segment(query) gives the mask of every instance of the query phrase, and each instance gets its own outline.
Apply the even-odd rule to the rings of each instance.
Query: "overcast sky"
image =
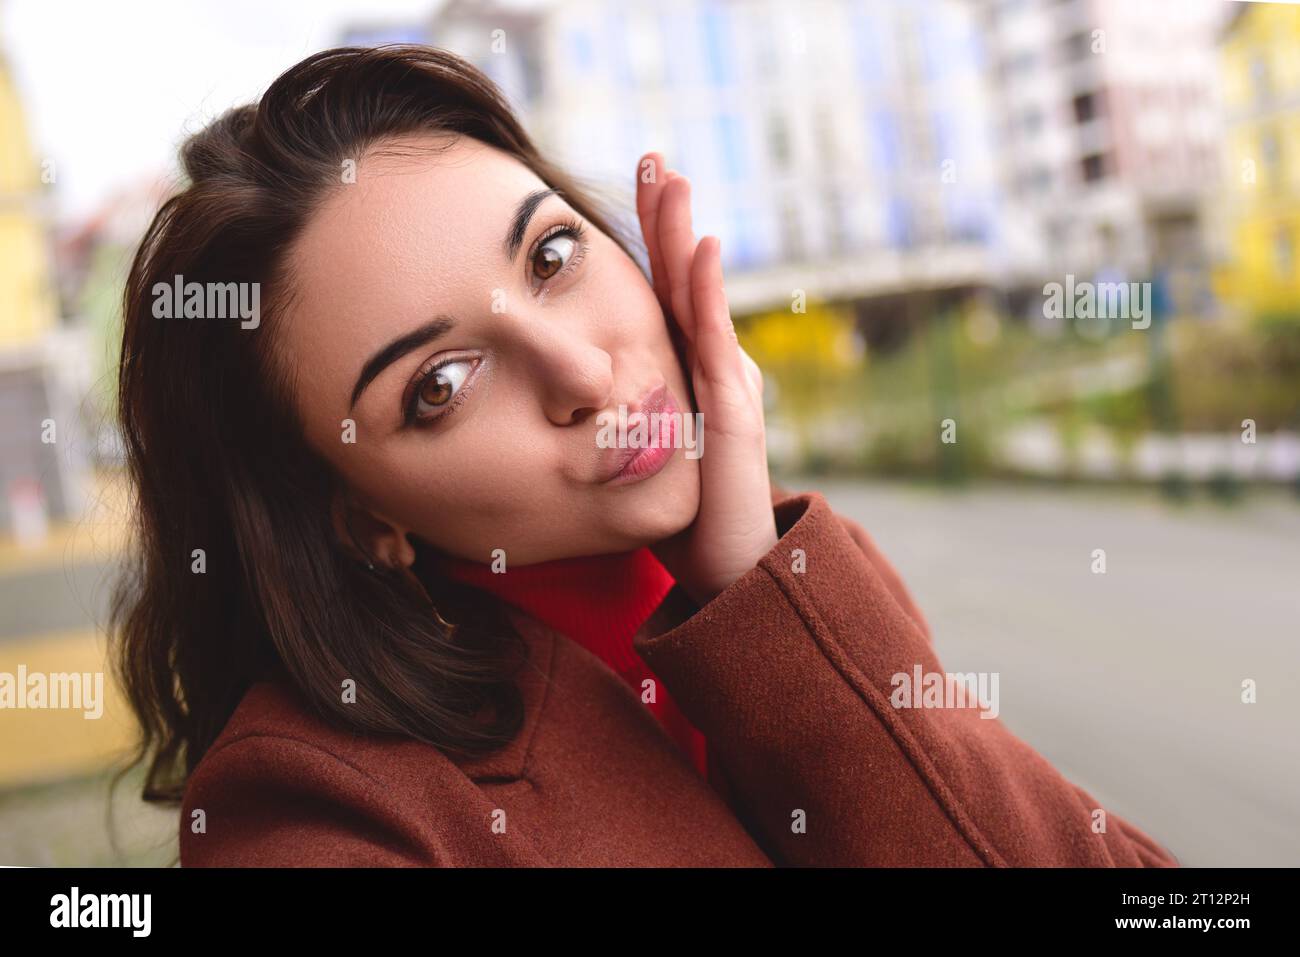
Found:
[[[15,74],[37,160],[54,160],[56,208],[60,219],[83,217],[119,187],[172,167],[178,142],[229,106],[255,99],[280,72],[311,52],[337,44],[345,26],[425,20],[440,0],[133,0],[0,0],[0,41]]]

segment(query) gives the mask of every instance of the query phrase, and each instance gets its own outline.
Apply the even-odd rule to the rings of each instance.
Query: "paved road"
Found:
[[[0,642],[46,633],[91,627],[101,630],[107,623],[112,584],[117,571],[116,563],[101,564],[65,564],[33,570],[11,569],[0,577]]]
[[[831,483],[816,479],[782,481],[782,485],[823,490],[834,509],[863,523],[898,568],[929,618],[944,670],[1000,672],[1000,714],[1005,724],[1102,803],[1150,832],[1189,866],[1300,864],[1300,502],[1282,496],[1227,509],[1206,501],[1181,508],[1145,494],[1006,488],[950,493],[914,486]],[[1241,682],[1256,680],[1258,703],[1241,704]],[[1092,551],[1106,549],[1107,574],[1092,574]]]

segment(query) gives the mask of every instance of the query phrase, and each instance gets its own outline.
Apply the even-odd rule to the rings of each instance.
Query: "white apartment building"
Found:
[[[1216,186],[1219,129],[1216,92],[1215,38],[1228,5],[1214,0],[981,0],[979,5],[990,57],[990,76],[998,101],[996,125],[1003,190],[1010,200],[1007,218],[1017,224],[1018,259],[1048,277],[1109,271],[1143,279],[1162,268],[1203,269],[1205,254],[1199,238],[1201,209],[1206,194]]]
[[[817,298],[847,300],[901,293],[920,288],[947,289],[987,285],[1012,258],[1005,255],[977,11],[966,0],[818,0],[794,4],[772,0],[681,0],[645,5],[599,0],[519,3],[450,1],[430,20],[427,41],[466,56],[503,87],[541,147],[576,174],[618,196],[625,224],[636,230],[632,201],[636,158],[654,148],[693,180],[696,233],[721,236],[732,308],[742,311],[785,304],[796,287]]]

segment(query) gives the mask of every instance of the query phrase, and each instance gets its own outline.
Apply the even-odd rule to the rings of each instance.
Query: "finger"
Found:
[[[690,204],[690,183],[685,177],[678,176],[670,179],[664,184],[659,217],[659,234],[660,246],[666,267],[672,312],[688,341],[695,341],[695,324],[691,287],[692,265],[697,245],[692,228]]]
[[[651,273],[652,286],[664,309],[669,310],[671,306],[667,273],[660,243],[659,228],[660,213],[664,188],[668,179],[662,155],[657,152],[650,152],[642,156],[638,164],[636,204]]]
[[[695,343],[697,360],[708,381],[748,392],[749,375],[744,362],[725,295],[720,253],[720,239],[708,235],[700,241],[694,254],[691,282],[695,324]]]
[[[693,346],[674,318],[666,266],[659,234],[660,213],[665,184],[679,174],[666,168],[662,155],[656,151],[642,155],[638,165],[637,188],[637,210],[651,272],[652,286],[668,321],[670,337],[689,379],[689,371],[694,365]]]
[[[742,346],[739,346],[741,357],[745,364],[750,380],[754,386],[756,392],[760,397],[763,393],[764,383],[763,375],[761,369],[756,362],[747,352]]]

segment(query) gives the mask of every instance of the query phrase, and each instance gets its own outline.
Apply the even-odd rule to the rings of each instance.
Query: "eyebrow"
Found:
[[[516,258],[529,224],[538,206],[549,196],[553,194],[558,194],[558,190],[551,188],[531,192],[522,199],[517,208],[509,231],[503,245],[508,259],[512,261]]]
[[[357,380],[352,393],[350,408],[354,407],[364,389],[386,368],[410,352],[444,335],[454,327],[456,321],[451,316],[441,315],[414,330],[395,339],[375,353],[364,365]]]
[[[351,396],[350,409],[354,407],[365,388],[386,368],[412,351],[444,335],[454,327],[455,321],[452,316],[442,315],[416,329],[397,338],[376,352],[364,365],[358,377]],[[517,256],[530,222],[540,204],[552,194],[561,195],[558,189],[548,188],[527,193],[518,204],[503,244],[508,259],[513,261]]]

